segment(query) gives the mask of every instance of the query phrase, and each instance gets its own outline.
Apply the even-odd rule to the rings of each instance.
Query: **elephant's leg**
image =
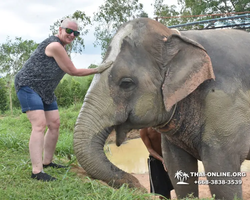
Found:
[[[232,200],[236,197],[238,199],[242,199],[242,192],[240,168],[241,165],[239,155],[227,153],[225,154],[229,150],[225,149],[221,150],[222,149],[203,149],[203,163],[207,176],[208,181],[209,179],[209,184],[210,190],[212,195],[216,194],[215,198],[218,199]]]
[[[198,184],[197,186],[198,177],[193,176],[193,177],[190,176],[190,172],[198,172],[198,168],[197,159],[196,159],[185,151],[181,149],[175,145],[170,143],[165,137],[166,136],[162,136],[162,150],[163,154],[164,162],[168,171],[172,184],[175,190],[176,194],[178,198],[183,198],[187,196],[189,194],[193,194],[194,197],[198,197]],[[177,184],[177,183],[180,179],[175,178],[176,172],[181,171],[186,173],[189,177],[188,176],[186,180],[185,179],[183,180],[189,184],[182,185],[184,184]]]

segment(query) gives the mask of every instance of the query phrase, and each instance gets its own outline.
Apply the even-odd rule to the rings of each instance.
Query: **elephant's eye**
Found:
[[[120,85],[119,86],[123,89],[133,89],[135,85],[135,84],[133,80],[134,79],[128,78],[124,78],[120,81]]]

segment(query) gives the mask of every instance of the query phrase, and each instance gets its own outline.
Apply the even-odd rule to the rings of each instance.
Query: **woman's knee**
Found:
[[[39,132],[40,132],[44,133],[46,129],[46,122],[44,121],[42,121],[38,123],[34,123],[32,124],[31,122],[32,126],[32,131]]]
[[[52,120],[47,123],[48,128],[51,130],[59,130],[60,124],[60,118],[59,118]]]
[[[46,119],[44,115],[44,111],[40,110],[36,110],[34,111],[29,111],[26,113],[29,120],[32,126],[32,131],[39,132],[44,132],[46,128]]]

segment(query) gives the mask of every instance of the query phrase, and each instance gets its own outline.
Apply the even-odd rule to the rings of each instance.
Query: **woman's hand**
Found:
[[[113,61],[110,61],[106,63],[102,63],[99,67],[96,68],[98,73],[101,73],[110,67],[113,63]]]

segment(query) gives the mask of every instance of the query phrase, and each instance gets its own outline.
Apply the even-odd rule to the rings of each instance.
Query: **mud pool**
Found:
[[[118,167],[123,170],[129,173],[143,174],[148,172],[147,161],[148,156],[149,154],[144,144],[140,138],[129,140],[123,144],[119,147],[118,147],[114,144],[110,144],[105,147],[106,154],[109,160]],[[250,161],[244,161],[241,167],[241,170],[244,171],[249,172],[250,170]],[[201,162],[199,160],[199,172],[204,172],[204,168]]]

